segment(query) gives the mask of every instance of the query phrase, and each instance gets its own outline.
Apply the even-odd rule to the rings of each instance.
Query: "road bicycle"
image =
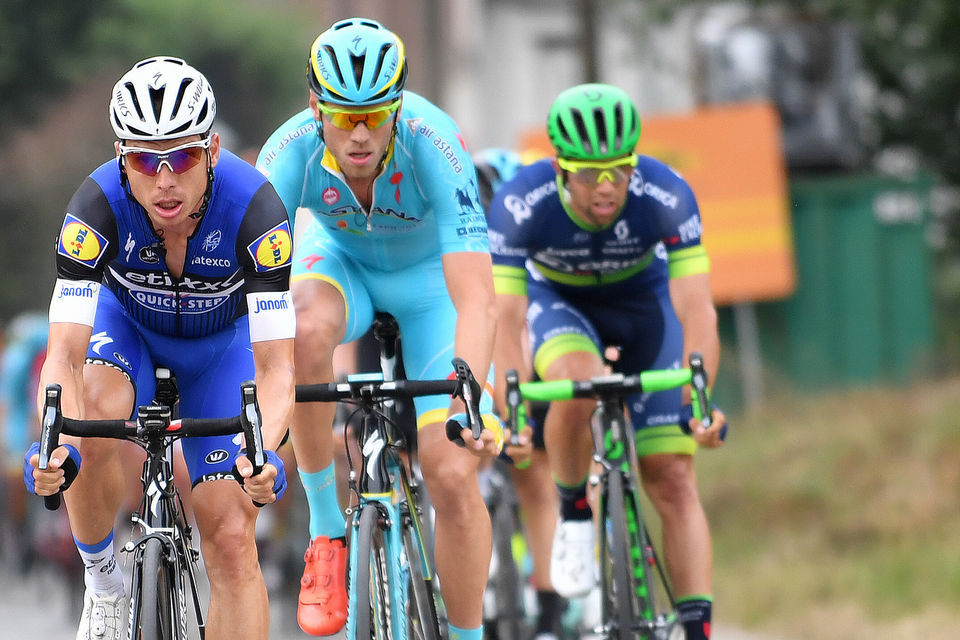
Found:
[[[139,406],[136,420],[76,420],[61,415],[61,385],[53,384],[46,386],[41,430],[39,468],[46,470],[51,452],[58,446],[60,434],[129,440],[144,448],[147,455],[141,477],[143,493],[138,509],[130,518],[138,534],[123,546],[123,552],[133,554],[128,631],[129,640],[187,640],[197,634],[204,639],[205,626],[197,578],[200,553],[193,543],[192,528],[185,519],[182,500],[174,482],[173,445],[180,438],[243,433],[248,457],[258,474],[266,461],[260,428],[261,420],[254,382],[245,382],[240,386],[241,414],[230,418],[172,419],[179,397],[175,378],[168,368],[156,368],[157,390],[153,404]],[[60,493],[44,497],[44,505],[53,511],[60,507]],[[189,585],[192,605],[189,613],[185,592]],[[191,620],[197,624],[191,630]]]
[[[650,370],[633,375],[615,374],[595,377],[588,380],[559,380],[519,383],[511,371],[507,379],[507,402],[516,412],[521,399],[546,402],[569,400],[575,398],[594,398],[597,403],[590,420],[594,451],[593,459],[600,471],[591,475],[590,484],[599,488],[597,517],[596,518],[601,599],[601,625],[593,632],[614,640],[665,640],[683,637],[683,631],[676,614],[676,604],[666,575],[657,555],[641,510],[639,478],[633,433],[624,411],[625,397],[636,393],[662,391],[691,384],[694,415],[709,427],[709,405],[707,399],[707,377],[700,354],[690,353],[689,368]]]
[[[361,458],[357,466],[348,454],[350,488],[354,495],[353,503],[347,508],[349,548],[348,581],[349,606],[345,633],[347,638],[387,640],[439,640],[443,637],[438,610],[439,591],[436,582],[420,504],[422,483],[410,470],[408,462],[412,444],[391,418],[392,412],[384,403],[393,400],[443,394],[460,397],[466,405],[468,424],[478,439],[483,428],[478,409],[477,384],[465,360],[454,358],[455,379],[435,380],[383,380],[383,373],[351,375],[345,382],[297,386],[296,401],[350,402],[357,407],[361,417],[357,434]]]

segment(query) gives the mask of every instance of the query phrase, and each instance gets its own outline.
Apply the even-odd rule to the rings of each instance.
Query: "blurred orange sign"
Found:
[[[782,153],[779,121],[775,108],[767,103],[744,103],[708,107],[683,115],[667,115],[644,118],[638,152],[658,158],[682,174],[696,193],[703,221],[704,243],[711,260],[711,281],[715,303],[724,304],[785,298],[793,292],[796,282],[785,163]],[[552,151],[544,130],[528,132],[521,138],[520,147],[525,157],[551,155]]]

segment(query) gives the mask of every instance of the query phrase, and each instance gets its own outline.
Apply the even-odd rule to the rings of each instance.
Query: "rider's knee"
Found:
[[[431,499],[438,510],[457,509],[468,503],[467,499],[472,493],[479,493],[476,471],[472,465],[466,465],[458,462],[458,456],[452,456],[440,463],[423,468],[424,478],[430,492]]]
[[[253,533],[255,523],[238,511],[237,513],[223,513],[217,520],[216,525],[209,530],[201,532],[202,552],[206,566],[216,572],[229,572],[249,570],[251,564],[256,565],[256,545]]]

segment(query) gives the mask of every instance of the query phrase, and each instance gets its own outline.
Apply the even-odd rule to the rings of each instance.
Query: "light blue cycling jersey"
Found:
[[[7,337],[7,343],[0,361],[0,404],[3,408],[3,447],[6,467],[18,469],[22,467],[23,454],[37,435],[37,393],[39,369],[46,351],[48,328],[46,316],[38,314],[24,314],[13,322]]]
[[[374,181],[371,208],[365,211],[347,184],[335,159],[322,141],[310,108],[298,113],[279,128],[264,145],[256,165],[275,186],[292,220],[307,210],[313,215],[307,230],[296,242],[291,281],[314,277],[334,285],[343,295],[347,316],[344,343],[361,337],[368,329],[377,310],[393,314],[400,327],[405,372],[410,379],[444,379],[450,372],[457,316],[446,287],[441,257],[449,252],[489,252],[485,215],[479,201],[475,168],[456,125],[448,115],[422,97],[406,90],[397,117],[395,136],[379,176]],[[419,427],[445,419],[449,396],[431,396],[415,399]],[[485,395],[480,409],[490,406],[490,398]]]
[[[390,271],[420,262],[430,257],[458,251],[487,252],[488,244],[485,220],[477,191],[475,169],[456,125],[448,115],[419,95],[405,90],[398,116],[396,137],[382,173],[374,182],[372,207],[365,211],[346,183],[333,156],[327,150],[318,134],[317,125],[309,108],[293,116],[268,139],[257,160],[257,167],[273,184],[283,201],[292,222],[300,209],[310,211],[340,248],[354,260],[374,269]]]

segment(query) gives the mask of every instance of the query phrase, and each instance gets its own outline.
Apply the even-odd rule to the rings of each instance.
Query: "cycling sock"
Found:
[[[343,538],[345,534],[345,520],[337,499],[335,472],[334,464],[332,462],[328,467],[320,471],[308,473],[298,470],[306,496],[309,509],[309,531],[311,540],[319,536],[325,536],[331,538]]]
[[[565,609],[565,600],[558,594],[554,591],[537,590],[538,617],[536,629],[536,633],[553,633],[559,636],[557,631],[561,629],[560,623]]]
[[[449,635],[449,640],[482,640],[483,634],[483,625],[470,629],[462,629],[448,623]]]
[[[592,518],[592,511],[586,496],[586,481],[574,486],[565,486],[556,481],[560,503],[560,515],[562,520],[588,520]]]
[[[73,538],[85,567],[84,580],[87,590],[96,596],[102,596],[124,592],[123,574],[115,559],[113,544],[113,531],[111,530],[107,537],[101,542],[91,545],[84,544]]]
[[[677,606],[678,617],[684,628],[687,640],[709,640],[711,631],[712,603],[710,596],[700,595],[696,595],[678,599]]]

